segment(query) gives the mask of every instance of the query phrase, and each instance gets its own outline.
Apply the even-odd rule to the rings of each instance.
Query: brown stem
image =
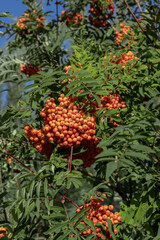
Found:
[[[128,1],[124,1],[128,9],[133,17],[134,18],[141,29],[142,31],[150,42],[153,44],[152,40],[150,38],[144,30],[139,21],[135,15],[132,11],[127,2]]]
[[[58,0],[56,0],[56,10],[57,24],[57,40],[58,38],[59,33],[58,22]]]
[[[62,203],[64,208],[69,222],[70,222],[70,220],[66,207],[64,203]]]
[[[26,143],[27,144],[29,142],[16,139],[6,138],[1,138],[3,142],[4,141],[15,142]]]
[[[159,62],[147,64],[147,66],[156,65],[154,64],[159,64],[160,62],[159,60]]]
[[[140,5],[140,1],[139,0],[135,0],[141,12],[143,12],[141,6]]]

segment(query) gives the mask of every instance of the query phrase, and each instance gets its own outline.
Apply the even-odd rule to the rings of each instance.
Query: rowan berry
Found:
[[[88,230],[83,231],[81,234],[82,235],[93,234],[98,238],[96,238],[97,240],[100,239],[109,240],[111,237],[106,220],[110,218],[113,223],[113,225],[118,223],[119,222],[117,218],[117,213],[115,214],[111,212],[108,210],[104,210],[108,208],[108,206],[107,205],[103,205],[99,204],[104,200],[104,198],[100,199],[94,199],[95,196],[91,196],[91,201],[88,203],[84,205],[79,207],[76,211],[77,213],[81,211],[80,209],[82,209],[89,208],[88,213],[89,214],[85,217],[89,219],[93,222],[94,226],[97,222],[103,224],[106,230],[106,235],[104,238],[101,233],[101,228],[97,227],[95,227],[96,229],[96,233],[94,233],[91,227],[87,225],[83,220],[80,224],[84,224],[88,226]],[[114,230],[115,234],[117,234],[117,230],[115,228]],[[110,215],[114,216],[111,219]],[[108,212],[110,212],[110,214],[105,214]],[[115,218],[115,220],[112,219]]]
[[[6,228],[0,227],[0,231],[3,231],[3,233],[0,233],[0,237],[1,239],[4,235],[8,235],[8,230],[7,232]]]
[[[114,207],[112,206],[114,205],[109,205],[108,208],[111,212],[112,211]]]
[[[35,31],[37,35],[40,31],[40,28],[44,27],[44,23],[45,19],[44,16],[38,16],[38,15],[37,11],[36,11],[32,10],[34,11],[28,13],[24,13],[24,17],[22,17],[18,20],[17,25],[17,29],[18,33],[21,37],[25,37],[27,35],[25,34],[30,34],[31,30],[31,23],[35,24],[36,28],[34,31]],[[36,20],[35,21],[35,16],[37,16]],[[34,18],[34,23],[33,21]]]

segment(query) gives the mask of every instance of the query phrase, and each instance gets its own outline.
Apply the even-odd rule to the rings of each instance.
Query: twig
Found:
[[[59,33],[58,22],[58,0],[56,0],[56,9],[57,23],[57,40],[58,38]]]
[[[4,141],[15,142],[26,143],[27,144],[29,142],[16,139],[6,138],[1,138],[3,142]]]
[[[70,222],[70,220],[66,207],[64,203],[62,203],[64,208],[69,222]]]
[[[113,25],[110,20],[107,20],[107,21],[111,26],[115,31],[116,29]]]
[[[141,12],[143,12],[141,6],[140,5],[140,1],[139,0],[135,0]]]
[[[17,161],[26,168],[33,173],[35,172],[32,170],[22,162],[17,158],[12,155],[12,154],[8,152],[4,145],[3,140],[2,141],[2,142],[5,152]]]
[[[160,62],[159,60],[159,62],[147,64],[147,66],[156,65],[154,64],[159,64]]]
[[[150,38],[144,30],[139,21],[132,11],[127,2],[128,1],[124,1],[127,7],[131,14],[138,24],[142,31],[151,43],[153,44],[152,40]]]

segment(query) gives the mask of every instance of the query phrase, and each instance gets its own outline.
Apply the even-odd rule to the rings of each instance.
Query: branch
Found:
[[[1,138],[3,142],[4,141],[15,142],[26,143],[27,144],[29,142],[16,139],[6,138]]]
[[[140,5],[140,1],[139,0],[135,0],[141,12],[143,12],[141,6]]]
[[[124,1],[127,7],[131,14],[138,24],[142,31],[150,42],[153,44],[152,40],[150,38],[144,30],[139,21],[132,11],[127,2],[128,1]]]
[[[56,9],[57,23],[57,40],[58,38],[59,33],[58,20],[58,0],[56,0]]]

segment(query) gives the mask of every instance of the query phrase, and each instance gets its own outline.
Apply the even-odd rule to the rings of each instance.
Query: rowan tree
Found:
[[[28,9],[16,20],[9,12],[1,13],[0,17],[7,19],[0,23],[3,28],[2,36],[8,36],[8,41],[5,49],[1,49],[0,70],[1,95],[0,142],[0,151],[1,155],[0,166],[0,239],[40,239],[88,239],[139,240],[160,239],[160,172],[159,168],[160,146],[160,87],[159,72],[160,64],[159,7],[160,0],[150,1],[78,0],[46,1],[52,11],[44,12],[41,1],[35,0],[22,0]],[[12,18],[13,23],[8,23],[7,18]],[[54,15],[52,21],[48,16],[52,14]]]

